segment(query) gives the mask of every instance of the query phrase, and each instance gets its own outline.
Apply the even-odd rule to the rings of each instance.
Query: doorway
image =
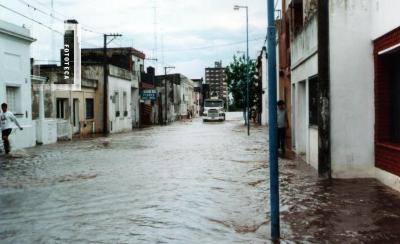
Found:
[[[307,95],[306,82],[302,81],[297,83],[297,93],[296,102],[297,106],[296,113],[296,120],[295,118],[296,124],[296,152],[299,154],[306,154],[307,134],[307,116],[307,104],[308,106],[307,99]]]
[[[80,132],[79,115],[79,99],[73,99],[73,115],[72,117],[73,133],[76,134]]]

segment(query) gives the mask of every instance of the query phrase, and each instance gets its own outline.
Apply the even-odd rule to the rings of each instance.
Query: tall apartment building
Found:
[[[210,95],[212,97],[217,97],[226,101],[227,95],[228,95],[226,78],[225,69],[222,65],[222,61],[218,61],[220,62],[215,62],[215,66],[211,67],[205,68],[205,83],[209,85]]]

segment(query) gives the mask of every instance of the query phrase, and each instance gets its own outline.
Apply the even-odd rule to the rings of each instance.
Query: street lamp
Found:
[[[249,34],[248,27],[248,6],[243,6],[235,5],[234,8],[235,11],[238,11],[242,8],[246,10],[246,111],[245,122],[247,125],[247,129],[248,137],[250,134],[250,130],[249,111],[249,75],[250,71],[249,66],[249,43],[248,32]]]

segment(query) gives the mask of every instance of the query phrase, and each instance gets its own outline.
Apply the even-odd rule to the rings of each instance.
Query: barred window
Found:
[[[63,98],[57,98],[56,101],[56,118],[62,119],[66,119],[66,111],[68,100]]]
[[[6,99],[8,107],[8,110],[14,113],[20,112],[21,111],[17,111],[19,106],[18,105],[18,101],[17,96],[18,98],[19,87],[15,87],[7,86],[6,89]]]

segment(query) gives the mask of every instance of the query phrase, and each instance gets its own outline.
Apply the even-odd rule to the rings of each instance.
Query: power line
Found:
[[[30,4],[23,0],[17,0],[27,6],[28,8],[32,8],[33,10],[48,16],[52,18],[61,22],[64,22],[64,20],[59,18],[55,16],[51,13],[48,13]]]
[[[237,42],[228,43],[216,45],[211,45],[207,46],[190,48],[186,49],[174,49],[164,50],[164,52],[177,52],[192,51],[208,49],[211,49],[217,47],[221,47],[232,46],[244,43],[247,41],[239,41]],[[249,42],[260,41],[258,40],[262,40],[266,37],[257,37],[259,38],[250,39]]]
[[[29,20],[38,24],[48,29],[61,35],[63,35],[63,33],[57,30],[56,30],[49,26],[41,22],[27,16],[19,12],[7,7],[2,4],[0,4],[0,7],[4,7],[3,8],[8,10],[27,19],[29,19]]]
[[[95,33],[96,34],[103,35],[103,33],[91,30],[83,26],[81,26],[81,30],[88,32]]]
[[[64,20],[69,18],[55,11],[53,12],[58,14],[63,17],[65,18],[63,19],[62,19],[56,16],[52,13],[49,13],[40,9],[37,7],[29,3],[24,0],[17,0],[27,6],[29,8],[33,9],[33,10],[43,14],[52,18],[60,22],[64,23]],[[103,35],[104,34],[97,31],[95,31],[85,25],[81,24],[81,30],[97,34]]]
[[[51,11],[53,11],[53,10],[48,8],[48,6],[37,0],[32,0],[34,1],[45,8]],[[66,20],[67,18],[67,17],[61,13],[57,11],[54,11],[54,13],[56,13],[61,16],[65,18]]]
[[[65,34],[61,32],[41,22],[37,20],[27,16],[19,12],[8,7],[3,5],[4,4],[0,4],[0,7],[2,7],[14,13],[27,19],[44,27],[62,36]],[[82,43],[88,44],[95,47],[99,47],[101,46],[92,43],[81,40]],[[87,30],[85,27],[85,30],[90,32],[97,33],[99,32],[93,32],[95,31]],[[22,1],[24,0],[20,0]],[[99,34],[101,34],[100,32]]]

